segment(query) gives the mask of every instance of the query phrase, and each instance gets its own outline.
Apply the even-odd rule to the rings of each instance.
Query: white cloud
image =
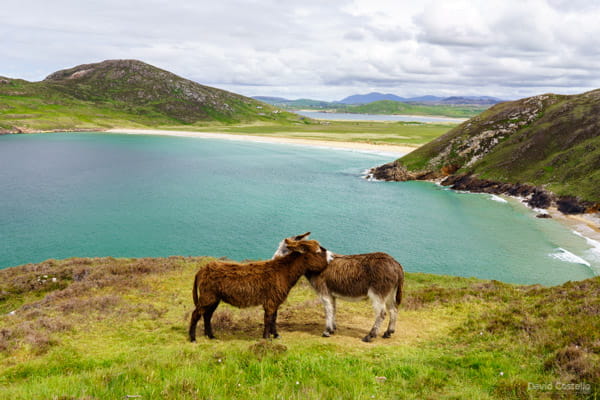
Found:
[[[0,7],[0,75],[39,80],[56,70],[80,64],[116,58],[137,58],[196,81],[250,95],[272,95],[336,99],[358,92],[381,91],[407,96],[428,94],[445,95],[480,94],[514,98],[546,92],[574,93],[599,87],[600,48],[595,43],[600,34],[600,8],[594,0],[468,0],[413,2],[393,0],[306,0],[302,2],[284,2],[272,0],[223,0],[219,2],[188,2],[180,0],[136,0],[56,1],[31,0],[27,2],[13,2]]]

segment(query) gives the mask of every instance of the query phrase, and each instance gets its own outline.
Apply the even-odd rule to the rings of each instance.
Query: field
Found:
[[[396,334],[390,339],[378,338],[369,344],[359,341],[373,323],[370,303],[338,302],[338,332],[331,338],[320,337],[324,320],[323,310],[304,277],[292,291],[279,313],[280,340],[261,341],[262,310],[258,308],[239,310],[222,304],[213,317],[216,341],[200,337],[195,345],[187,341],[188,320],[192,309],[191,290],[192,276],[209,259],[174,257],[163,259],[84,259],[54,260],[0,271],[0,399],[104,399],[125,398],[162,399],[392,399],[597,398],[600,392],[600,277],[551,288],[515,286],[492,281],[408,273]]]
[[[455,124],[438,124],[403,122],[329,121],[308,121],[302,124],[264,124],[234,125],[215,125],[203,127],[175,126],[166,126],[159,129],[217,132],[232,134],[296,138],[318,140],[349,142],[358,142],[374,144],[388,144],[418,146],[428,142],[450,130]]]

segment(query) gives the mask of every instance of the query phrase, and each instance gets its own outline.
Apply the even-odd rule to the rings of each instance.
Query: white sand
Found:
[[[397,157],[407,154],[417,147],[413,147],[396,145],[378,145],[365,143],[316,140],[293,138],[256,136],[206,132],[179,131],[163,130],[131,129],[111,129],[106,132],[117,133],[151,135],[160,135],[190,137],[233,140],[242,141],[248,141],[264,143],[272,143],[311,146],[325,148],[377,153],[393,155]]]

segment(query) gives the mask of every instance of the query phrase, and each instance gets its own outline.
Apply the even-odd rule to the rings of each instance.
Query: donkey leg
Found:
[[[219,305],[219,301],[218,301],[206,307],[205,306],[205,310],[203,314],[204,324],[204,333],[208,338],[212,339],[216,338],[215,337],[212,330],[211,319],[214,312],[218,306]]]
[[[380,295],[375,293],[371,290],[368,291],[368,296],[372,301],[375,312],[375,321],[373,326],[369,333],[362,339],[365,342],[369,342],[376,337],[382,322],[385,318],[386,314],[385,307],[385,303],[383,299]]]
[[[331,295],[327,293],[320,296],[325,309],[326,319],[325,329],[322,335],[324,337],[328,337],[335,332],[335,322],[334,304],[335,300]]]
[[[196,327],[199,320],[204,311],[202,307],[198,308],[195,308],[193,312],[192,312],[190,325],[189,330],[189,337],[191,342],[195,342],[196,340]]]
[[[271,322],[272,314],[268,313],[266,309],[265,308],[264,315],[264,323],[263,338],[265,339],[269,339],[270,335]]]
[[[395,290],[391,291],[390,295],[386,298],[386,308],[389,313],[390,317],[389,323],[387,331],[383,334],[382,338],[390,338],[395,331],[395,327],[397,319],[398,311],[395,299],[398,288]]]
[[[264,324],[263,339],[269,339],[271,334],[277,335],[276,328],[276,320],[277,312],[279,305],[271,304],[272,303],[267,303],[263,305],[264,311]]]
[[[337,301],[336,297],[332,296],[333,311],[332,324],[332,325],[334,332],[337,330],[336,318],[337,312]]]
[[[270,323],[270,332],[273,336],[273,338],[277,339],[281,337],[278,333],[277,330],[276,323],[277,315],[277,311],[275,311],[272,315],[272,317]]]

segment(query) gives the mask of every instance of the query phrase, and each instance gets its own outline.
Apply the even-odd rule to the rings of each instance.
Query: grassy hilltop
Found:
[[[11,132],[23,132],[45,130],[85,130],[118,127],[144,127],[178,125],[194,125],[244,123],[290,123],[299,121],[299,117],[250,98],[199,84],[137,60],[109,60],[98,63],[83,65],[55,72],[42,81],[34,82],[0,77],[0,131]]]
[[[522,183],[541,186],[560,196],[575,196],[586,202],[600,203],[600,89],[581,94],[570,96],[547,94],[495,105],[480,115],[467,121],[399,160],[399,164],[412,174],[421,175],[471,174],[491,182]]]
[[[338,302],[338,333],[330,338],[322,338],[323,310],[307,282],[302,278],[280,310],[279,323],[282,340],[261,341],[262,310],[258,308],[239,310],[221,304],[214,317],[216,340],[211,341],[200,336],[197,345],[187,342],[187,325],[192,308],[191,289],[194,273],[209,259],[173,257],[158,259],[70,259],[23,266],[0,270],[0,399],[108,399],[138,396],[143,399],[392,399],[596,398],[600,393],[600,277],[555,287],[507,285],[500,282],[412,273],[407,274],[406,291],[395,336],[387,340],[379,338],[369,345],[359,340],[373,323],[370,303]],[[556,386],[585,383],[584,387]]]

